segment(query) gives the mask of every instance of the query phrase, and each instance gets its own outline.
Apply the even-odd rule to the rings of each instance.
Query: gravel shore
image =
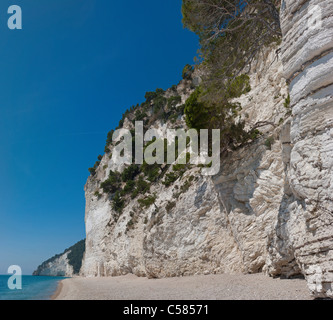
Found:
[[[299,279],[283,280],[285,279],[272,279],[262,274],[246,275],[225,275],[194,276],[177,278],[154,279],[140,278],[133,275],[128,275],[119,277],[105,278],[76,278],[66,279],[61,282],[56,293],[52,298],[55,300],[174,300],[281,300],[307,300],[311,299],[305,280]]]

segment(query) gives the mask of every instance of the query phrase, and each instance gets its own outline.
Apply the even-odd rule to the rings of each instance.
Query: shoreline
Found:
[[[63,286],[62,281],[63,281],[65,280],[60,280],[58,283],[57,288],[55,292],[50,298],[50,300],[56,300],[57,298],[60,294],[63,289]]]
[[[160,300],[312,300],[305,279],[274,279],[262,274],[243,274],[201,275],[173,278],[151,279],[139,277],[129,273],[128,275],[116,277],[94,278],[77,277],[61,280],[56,291],[51,298],[51,300]]]

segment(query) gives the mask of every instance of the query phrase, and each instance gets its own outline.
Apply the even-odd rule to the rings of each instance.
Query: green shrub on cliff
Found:
[[[104,193],[114,193],[119,189],[120,185],[120,181],[121,181],[119,172],[116,172],[110,171],[108,179],[101,183],[101,188],[103,189]]]
[[[213,91],[212,87],[207,90],[205,90],[199,85],[186,101],[184,110],[186,117],[186,123],[190,128],[203,129],[216,129],[218,128],[223,129],[223,127],[231,124],[238,115],[238,111],[241,109],[239,104],[229,102],[232,99],[237,98],[251,90],[248,75],[242,75],[232,80],[229,80],[224,93],[217,94],[213,102],[205,99],[208,91]]]
[[[232,99],[237,98],[251,90],[248,75],[242,75],[232,79],[228,80],[223,92],[213,95],[214,99],[213,101],[211,95],[209,99],[207,99],[207,92],[215,90],[211,88],[205,90],[199,85],[187,100],[185,104],[185,110],[186,122],[189,127],[199,130],[200,129],[221,129],[221,146],[223,151],[236,146],[247,141],[250,137],[249,133],[244,130],[245,122],[239,119],[239,111],[241,110],[241,106],[239,103],[231,102]]]
[[[146,92],[145,96],[146,102],[150,102],[154,99],[155,99],[160,96],[161,96],[166,92],[162,89],[158,88],[154,91],[156,92]]]
[[[155,195],[151,195],[146,197],[142,199],[137,200],[142,208],[147,208],[151,206],[153,204],[154,204],[157,198],[157,196]]]
[[[112,199],[112,207],[116,212],[121,213],[121,212],[124,207],[125,202],[122,198],[120,194],[120,193],[119,189],[115,194]]]
[[[161,109],[162,111],[167,103],[167,99],[163,96],[158,96],[158,97],[154,99],[154,113],[157,114]]]
[[[171,186],[180,176],[180,175],[174,172],[171,172],[166,174],[164,180],[162,181],[162,185],[163,184],[167,187]]]
[[[136,189],[138,192],[139,193],[144,194],[150,190],[150,184],[145,181],[141,175],[137,181],[136,185]]]
[[[178,96],[173,96],[167,99],[169,100],[167,100],[168,106],[169,108],[173,108],[174,107],[182,101],[181,96],[180,96],[176,95]]]
[[[90,172],[91,176],[95,176],[96,172],[96,169],[92,167],[93,168],[89,168],[88,171]]]
[[[125,194],[133,192],[134,189],[136,184],[135,185],[135,181],[131,180],[129,180],[126,184],[123,190],[124,195]]]
[[[93,167],[88,169],[91,175],[94,176],[95,176],[97,168],[98,168],[100,164],[103,157],[100,154],[98,157],[98,161],[96,161]]]
[[[121,175],[121,178],[123,182],[127,182],[127,181],[135,179],[135,178],[140,172],[139,166],[134,164],[133,164],[126,168],[125,168]]]
[[[187,79],[187,80],[191,79],[192,74],[194,70],[193,66],[192,66],[188,64],[184,67],[184,68],[182,72],[182,77],[183,79]]]
[[[186,101],[185,106],[186,123],[189,127],[190,128],[197,128],[195,129],[205,128],[205,127],[207,123],[210,119],[209,108],[206,104],[199,99],[203,91],[201,87],[198,87],[190,96]]]
[[[137,112],[135,114],[134,124],[135,124],[135,121],[142,121],[149,116],[146,113],[139,110],[137,110]]]
[[[114,130],[110,130],[112,131],[109,131],[107,135],[106,146],[107,147],[112,143],[112,139],[114,132]]]
[[[85,250],[85,240],[82,240],[67,250],[70,250],[70,252],[67,257],[68,257],[69,263],[73,268],[75,274],[79,274],[82,265],[82,261]]]

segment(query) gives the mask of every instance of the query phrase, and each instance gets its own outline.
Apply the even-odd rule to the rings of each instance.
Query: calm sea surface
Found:
[[[57,288],[58,282],[66,278],[61,277],[48,277],[22,276],[22,290],[9,290],[7,283],[10,275],[0,275],[0,300],[49,300],[50,298],[55,292]]]

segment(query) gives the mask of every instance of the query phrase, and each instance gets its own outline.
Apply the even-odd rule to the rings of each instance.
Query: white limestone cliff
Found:
[[[290,260],[295,261],[306,278],[311,292],[317,298],[333,297],[333,153],[333,2],[313,0],[309,1],[299,0],[286,0],[282,6],[281,21],[283,34],[282,57],[284,68],[284,75],[289,84],[292,110],[292,119],[290,127],[290,136],[285,138],[290,144],[290,153],[286,167],[288,182],[278,221],[271,245],[271,258],[272,264],[271,273],[279,273],[281,268],[287,268]]]
[[[82,263],[84,251],[85,251],[85,240],[81,240],[74,245],[67,249],[62,253],[56,255],[49,259],[45,261],[40,265],[37,268],[33,273],[34,276],[51,276],[72,277],[79,274]]]
[[[254,124],[259,121],[266,121],[274,123],[261,129],[269,134],[271,138],[267,144],[267,134],[251,145],[241,149],[222,161],[222,172],[213,178],[201,176],[197,167],[187,171],[183,178],[168,188],[161,184],[155,184],[150,192],[158,194],[155,204],[146,210],[141,209],[136,200],[132,200],[124,209],[118,221],[114,220],[114,215],[108,195],[96,196],[96,190],[101,194],[100,183],[107,178],[109,170],[115,168],[108,156],[104,156],[95,176],[89,178],[85,187],[86,197],[86,250],[81,273],[86,276],[112,276],[131,273],[141,276],[159,277],[214,273],[257,272],[265,268],[267,254],[267,236],[272,229],[278,213],[281,200],[283,196],[284,168],[282,157],[283,148],[278,136],[287,113],[284,103],[288,93],[286,83],[282,76],[282,63],[276,55],[276,47],[265,51],[253,68],[250,76],[252,91],[236,100],[243,106],[242,115]],[[156,123],[155,127],[162,131],[169,125]],[[135,216],[135,226],[128,231],[128,224]],[[184,86],[183,81],[178,87],[178,91],[182,91]],[[191,91],[187,91],[186,95],[182,97],[184,102]],[[124,127],[131,125],[125,120]],[[189,186],[183,189],[184,184]]]
[[[157,195],[155,204],[146,209],[141,208],[136,199],[130,201],[117,221],[107,194],[96,196],[96,191],[101,191],[100,184],[114,168],[108,155],[104,155],[95,176],[89,178],[85,187],[86,199],[86,250],[81,271],[84,276],[112,276],[132,273],[139,276],[158,277],[182,276],[200,274],[244,272],[248,273],[263,272],[271,276],[291,277],[300,275],[305,277],[312,295],[319,298],[332,297],[333,267],[333,76],[333,1],[286,0],[281,5],[281,21],[283,34],[282,51],[277,57],[276,48],[264,50],[250,74],[252,90],[236,100],[243,106],[242,115],[250,126],[260,121],[271,122],[260,130],[265,134],[255,142],[236,151],[221,160],[221,172],[213,177],[203,177],[198,172],[198,168],[189,169],[183,177],[168,188],[161,184],[154,184],[151,191]],[[184,102],[191,92],[186,83],[182,81],[177,88]],[[317,4],[322,11],[319,29],[311,13]],[[156,121],[155,127],[163,133],[168,125]],[[288,91],[291,99],[290,109],[286,109],[287,103]],[[126,120],[124,126],[130,128],[130,122]],[[184,126],[183,120],[178,120],[179,124]]]
[[[33,275],[38,276],[52,276],[67,277],[71,277],[74,275],[74,271],[73,266],[69,264],[68,255],[71,251],[66,251],[51,261],[47,262],[42,266],[39,267],[33,274]]]

